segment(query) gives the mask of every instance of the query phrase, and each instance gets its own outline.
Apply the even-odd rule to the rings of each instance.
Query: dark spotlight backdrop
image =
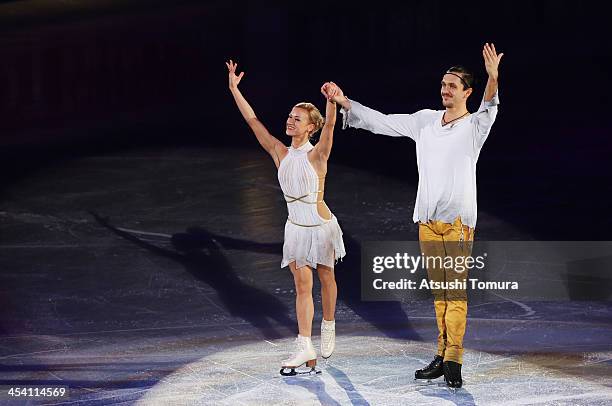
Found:
[[[347,1],[325,2],[151,1],[99,1],[68,3],[31,0],[0,3],[0,140],[3,185],[15,182],[55,161],[135,147],[174,146],[259,148],[240,116],[227,89],[226,59],[233,58],[246,73],[240,88],[271,131],[283,140],[285,116],[294,103],[306,100],[324,106],[318,87],[329,79],[343,86],[347,95],[385,113],[411,112],[424,108],[441,108],[438,83],[445,68],[459,63],[473,69],[481,80],[469,105],[472,112],[478,106],[486,79],[481,57],[482,43],[491,41],[505,55],[500,68],[500,110],[496,124],[480,156],[478,167],[479,206],[544,240],[608,240],[612,223],[608,214],[612,180],[609,159],[612,144],[609,117],[609,46],[604,42],[609,31],[605,13],[594,3],[555,1],[527,2],[445,2],[437,0],[394,2],[375,1],[368,5]],[[355,130],[339,131],[333,154],[334,162],[362,167],[414,183],[417,177],[414,146],[409,139],[391,139]]]

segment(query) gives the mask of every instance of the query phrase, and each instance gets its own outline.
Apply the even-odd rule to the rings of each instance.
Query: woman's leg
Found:
[[[317,269],[318,275],[321,285],[321,289],[323,313],[324,320],[331,321],[335,319],[335,311],[337,296],[337,287],[334,273],[334,269],[324,265],[318,264]]]
[[[299,335],[306,337],[311,337],[312,322],[314,313],[314,308],[312,295],[313,277],[311,268],[307,266],[296,269],[296,264],[294,260],[289,266],[294,278],[296,293],[296,312],[298,323]]]

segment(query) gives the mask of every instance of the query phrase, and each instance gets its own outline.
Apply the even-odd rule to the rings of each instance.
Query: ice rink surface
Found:
[[[43,401],[47,404],[234,405],[393,405],[407,404],[456,405],[603,405],[612,403],[612,304],[608,301],[485,301],[470,303],[463,370],[464,387],[454,392],[445,387],[442,377],[430,383],[413,381],[414,371],[431,362],[437,333],[431,301],[363,302],[360,295],[360,246],[368,241],[417,239],[417,226],[411,221],[416,185],[331,163],[326,188],[326,201],[341,223],[348,255],[336,268],[338,290],[336,353],[327,362],[319,358],[320,375],[283,378],[278,374],[280,363],[291,350],[296,332],[293,282],[288,270],[279,268],[286,211],[273,166],[264,153],[236,150],[163,149],[96,156],[52,164],[4,188],[0,213],[0,386],[59,385],[70,387],[70,398]],[[534,236],[480,207],[477,240],[534,240]],[[316,347],[321,316],[319,285],[315,281],[313,339]],[[41,404],[36,399],[1,400],[10,404]]]

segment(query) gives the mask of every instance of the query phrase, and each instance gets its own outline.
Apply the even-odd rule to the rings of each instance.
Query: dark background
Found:
[[[500,69],[500,108],[496,124],[480,156],[478,170],[478,203],[486,210],[543,240],[608,240],[612,222],[607,212],[611,193],[609,97],[609,23],[602,8],[587,2],[450,2],[436,1],[377,2],[367,5],[349,2],[128,1],[55,2],[33,1],[0,2],[0,140],[3,186],[9,185],[60,160],[133,148],[178,146],[259,148],[236,108],[227,87],[226,59],[233,58],[246,73],[240,88],[271,132],[286,142],[283,123],[293,103],[310,100],[323,108],[319,87],[329,79],[341,85],[348,96],[386,113],[411,112],[424,108],[441,108],[438,83],[445,68],[460,63],[473,69],[481,79],[468,108],[477,109],[486,79],[480,51],[484,42],[493,42],[504,55]],[[361,130],[337,130],[332,162],[368,169],[411,182],[418,179],[413,141],[372,135]]]

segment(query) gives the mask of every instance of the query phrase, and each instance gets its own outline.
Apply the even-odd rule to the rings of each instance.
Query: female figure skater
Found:
[[[229,73],[229,88],[240,111],[261,145],[272,158],[278,170],[278,179],[287,204],[288,216],[286,225],[281,268],[288,265],[293,275],[296,291],[296,311],[299,329],[295,353],[282,363],[281,375],[297,375],[295,368],[305,364],[311,368],[308,373],[315,372],[316,352],[311,341],[311,332],[314,309],[312,294],[313,278],[312,269],[316,268],[321,284],[323,315],[321,327],[321,354],[324,359],[330,357],[335,348],[335,309],[337,290],[334,273],[334,262],[345,255],[342,232],[336,219],[323,200],[327,163],[333,143],[333,131],[336,119],[336,106],[332,96],[326,97],[326,116],[325,121],[317,108],[311,103],[298,103],[291,109],[286,122],[286,133],[291,139],[291,146],[287,147],[270,133],[257,118],[253,110],[238,88],[244,72],[236,75],[237,65],[231,60],[226,63]],[[310,142],[310,137],[322,128],[319,142],[314,147]]]

